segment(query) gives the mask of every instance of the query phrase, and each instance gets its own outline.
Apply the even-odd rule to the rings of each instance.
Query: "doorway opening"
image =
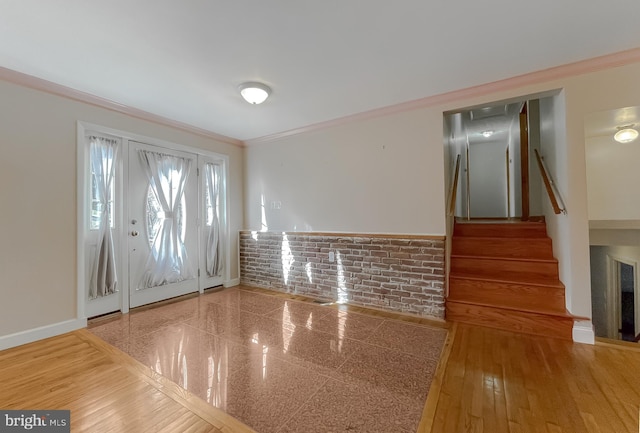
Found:
[[[609,337],[625,341],[636,342],[640,339],[640,323],[639,319],[640,307],[637,279],[637,263],[631,260],[612,256],[608,256],[609,268],[609,294],[610,306],[608,309],[610,325]]]
[[[538,158],[555,154],[555,126],[559,111],[563,107],[557,102],[559,91],[549,91],[544,93],[455,110],[443,114],[445,153],[445,168],[449,197],[455,197],[455,202],[450,204],[449,208],[458,221],[475,219],[520,220],[527,221],[532,217],[538,217],[545,214],[546,192]],[[455,167],[458,157],[461,162],[455,195],[452,191]]]

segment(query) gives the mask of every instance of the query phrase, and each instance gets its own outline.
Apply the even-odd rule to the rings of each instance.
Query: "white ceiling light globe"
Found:
[[[239,86],[240,91],[241,95],[248,103],[256,105],[264,102],[268,97],[270,95],[271,89],[267,86],[261,83],[253,82],[247,82],[249,83],[244,83]]]
[[[626,128],[618,131],[614,136],[614,138],[617,142],[622,143],[628,143],[635,140],[638,136],[639,134],[637,130],[630,128]]]

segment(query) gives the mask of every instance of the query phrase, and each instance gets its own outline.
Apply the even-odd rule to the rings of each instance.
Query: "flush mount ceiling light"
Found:
[[[256,82],[247,82],[240,85],[239,89],[242,96],[248,103],[256,105],[260,104],[266,100],[271,93],[271,89],[266,85],[262,83]]]
[[[491,137],[494,133],[494,131],[492,130],[486,130],[481,133],[483,137],[487,138]]]
[[[633,141],[638,138],[639,134],[637,130],[633,129],[634,124],[629,125],[617,127],[618,130],[614,136],[615,140],[620,143],[628,143]]]

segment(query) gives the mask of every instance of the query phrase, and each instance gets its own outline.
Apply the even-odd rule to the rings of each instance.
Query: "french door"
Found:
[[[229,280],[226,179],[227,157],[176,145],[169,148],[145,137],[127,138],[124,133],[103,128],[107,132],[79,129],[79,220],[84,222],[79,227],[80,238],[78,259],[79,279],[79,302],[83,302],[86,318],[117,311],[127,312],[131,308],[221,285]]]
[[[165,149],[137,142],[129,142],[128,213],[129,277],[129,302],[131,308],[177,296],[198,291],[198,204],[197,155]]]

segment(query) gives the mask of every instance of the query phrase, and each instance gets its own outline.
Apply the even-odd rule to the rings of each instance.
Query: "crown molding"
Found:
[[[355,114],[286,131],[243,141],[247,146],[265,143],[287,137],[320,130],[345,124],[412,110],[483,96],[493,93],[583,74],[634,63],[640,62],[640,48],[632,49],[546,69],[533,72],[497,81],[444,93]]]
[[[52,82],[36,77],[3,67],[0,67],[0,80],[6,81],[14,84],[81,102],[120,113],[142,120],[170,127],[207,138],[241,147],[244,146],[244,142],[240,140],[219,134],[178,121],[135,108]]]
[[[432,106],[445,104],[526,86],[634,63],[640,62],[640,48],[632,49],[546,69],[480,85],[431,96],[317,123],[306,126],[243,141],[138,109],[26,74],[0,66],[0,79],[8,82],[103,108],[143,120],[170,127],[218,141],[241,147],[265,143],[292,136],[374,118]]]

